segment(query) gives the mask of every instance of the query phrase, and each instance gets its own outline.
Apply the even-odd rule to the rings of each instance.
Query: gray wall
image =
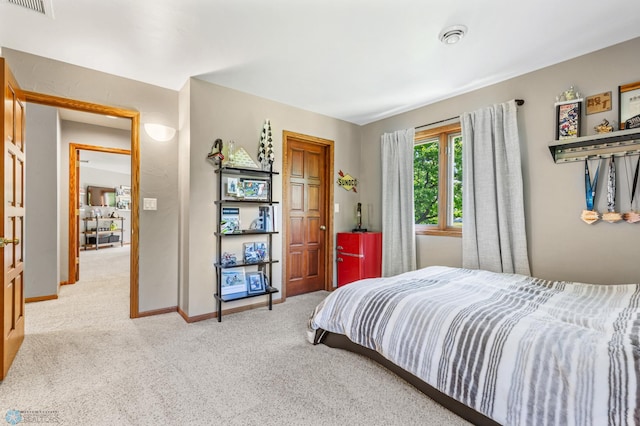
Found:
[[[264,99],[192,78],[180,93],[181,129],[188,126],[190,134],[182,134],[180,139],[181,195],[183,206],[181,228],[182,253],[181,261],[184,266],[180,286],[180,308],[191,316],[212,312],[215,308],[213,294],[215,289],[213,263],[216,258],[214,232],[215,225],[214,208],[215,180],[214,167],[206,158],[215,139],[220,137],[224,141],[234,140],[238,146],[244,147],[255,160],[263,124],[268,117],[271,121],[276,157],[273,169],[282,172],[282,132],[286,130],[335,141],[335,172],[342,170],[356,177],[360,176],[359,126]],[[355,218],[351,213],[359,199],[357,193],[344,191],[336,183],[337,176],[333,176],[334,202],[340,205],[340,213],[334,214],[334,231],[339,232],[353,228]],[[281,174],[275,177],[273,199],[282,201]],[[282,263],[276,263],[274,270],[273,285],[281,289]],[[273,240],[274,253],[281,259],[283,235],[278,233]],[[224,309],[233,307],[243,302],[225,303]],[[282,221],[287,219],[280,217],[280,227],[282,231]],[[256,303],[255,300],[243,303]]]
[[[139,312],[177,306],[178,243],[177,136],[167,142],[156,142],[147,135],[141,125],[140,138],[141,158],[140,201],[145,197],[158,198],[158,211],[140,211],[139,239],[140,243],[139,270]],[[9,49],[3,48],[2,53],[21,87],[26,90],[140,111],[142,124],[152,122],[178,128],[178,92],[96,71]]]
[[[364,126],[362,130],[361,155],[373,164],[380,164],[380,135],[385,132],[425,124],[516,98],[524,99],[527,103],[519,108],[518,117],[521,135],[528,244],[532,274],[541,278],[600,283],[624,283],[640,281],[640,265],[638,261],[640,236],[640,224],[598,222],[594,225],[587,225],[579,219],[584,207],[584,164],[580,162],[555,165],[546,146],[554,139],[554,107],[555,97],[572,85],[587,96],[612,90],[614,107],[612,111],[586,116],[582,127],[583,135],[596,133],[592,128],[606,118],[611,122],[617,121],[617,86],[640,80],[640,56],[631,53],[640,51],[640,38],[630,41],[478,90]],[[418,263],[421,267],[438,264],[461,266],[461,238],[418,236],[417,241]],[[362,168],[362,180],[377,183],[363,190],[361,195],[363,202],[380,206],[380,194],[375,188],[381,184],[380,167]],[[618,209],[624,211],[630,208],[627,186],[622,179],[624,171],[619,161],[619,175]],[[606,192],[600,192],[597,198],[597,210],[606,211]],[[600,189],[607,187],[601,180]]]
[[[55,109],[38,105],[28,105],[27,110],[25,155],[28,160],[25,170],[25,200],[26,204],[24,245],[25,249],[25,261],[30,266],[25,274],[25,297],[28,298],[57,295],[60,280],[58,240],[59,194],[57,169],[60,161],[58,148],[59,128],[58,114]]]

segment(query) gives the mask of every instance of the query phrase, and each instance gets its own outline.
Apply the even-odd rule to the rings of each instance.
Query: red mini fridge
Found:
[[[337,266],[337,277],[338,287],[365,278],[373,278],[381,276],[382,245],[382,234],[379,232],[347,232],[347,233],[337,233],[337,254],[336,258]]]

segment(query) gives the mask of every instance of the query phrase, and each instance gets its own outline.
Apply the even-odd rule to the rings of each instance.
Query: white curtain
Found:
[[[530,274],[525,227],[523,192],[520,147],[517,122],[517,110],[515,101],[511,101],[461,115],[463,143],[463,214],[464,226],[462,242],[463,246],[463,267],[509,273]]]
[[[383,242],[382,271],[382,276],[391,276],[416,269],[416,259],[414,223],[413,170],[413,159],[415,130],[413,128],[384,134],[381,138],[382,154],[382,235]]]

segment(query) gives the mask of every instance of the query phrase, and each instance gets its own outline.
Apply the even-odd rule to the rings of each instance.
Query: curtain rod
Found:
[[[432,125],[441,123],[449,121],[460,118],[460,116],[454,116],[456,117],[452,117],[445,119],[426,124],[422,125],[416,127],[416,129],[424,127],[427,127]],[[521,99],[515,99],[516,104],[519,106],[524,105],[525,101]]]

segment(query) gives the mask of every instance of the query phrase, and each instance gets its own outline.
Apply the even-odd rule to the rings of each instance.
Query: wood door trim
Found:
[[[78,234],[79,216],[77,211],[78,207],[78,191],[79,177],[77,174],[78,151],[83,150],[115,154],[131,155],[131,150],[125,149],[90,145],[73,143],[69,143],[69,180],[68,184],[69,188],[68,242],[68,281],[64,284],[75,284],[77,275],[77,261],[79,250],[79,236]]]
[[[130,264],[130,318],[139,318],[139,200],[140,170],[140,115],[138,111],[92,103],[29,91],[23,91],[26,102],[30,102],[53,107],[113,116],[131,119],[131,188],[132,196],[131,219],[131,241]]]
[[[333,232],[333,211],[331,207],[334,203],[334,196],[333,185],[331,185],[334,168],[334,141],[317,137],[284,130],[282,139],[283,151],[283,169],[282,174],[283,192],[282,197],[283,213],[283,230],[282,243],[283,251],[282,258],[283,280],[281,292],[282,292],[282,301],[286,301],[286,286],[289,273],[289,263],[287,262],[289,246],[286,242],[290,233],[289,222],[286,218],[289,210],[289,180],[290,176],[289,171],[289,164],[288,151],[289,139],[297,139],[304,142],[312,144],[321,145],[326,148],[325,155],[325,163],[327,166],[323,177],[327,185],[327,199],[324,207],[327,220],[327,225],[325,240],[325,251],[324,255],[325,263],[325,290],[330,291],[333,289],[333,247],[334,243]]]

